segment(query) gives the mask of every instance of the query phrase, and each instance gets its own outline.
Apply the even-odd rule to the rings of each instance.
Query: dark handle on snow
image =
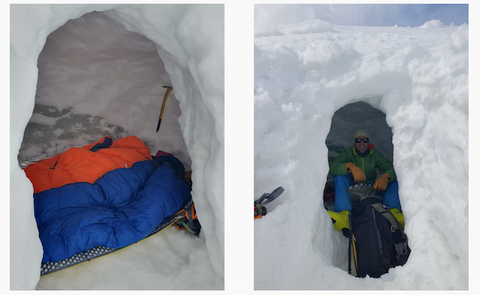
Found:
[[[274,200],[284,192],[284,191],[283,187],[280,186],[269,194],[270,193],[266,193],[261,196],[258,200],[253,203],[258,204],[264,205],[269,203]]]
[[[270,195],[270,199],[274,199],[283,193],[284,191],[283,187],[279,186],[281,187],[279,187],[273,191]]]

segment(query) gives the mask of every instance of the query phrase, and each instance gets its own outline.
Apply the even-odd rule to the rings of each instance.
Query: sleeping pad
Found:
[[[134,243],[148,236],[164,218],[171,216],[178,212],[190,198],[190,187],[184,177],[184,168],[182,163],[172,155],[165,155],[148,160],[138,161],[128,168],[119,168],[108,171],[92,183],[86,182],[75,182],[48,189],[34,194],[34,206],[38,229],[44,252],[42,262],[57,261],[68,258],[77,253],[99,246],[103,246],[111,248],[121,248]],[[94,152],[84,149],[90,153],[97,153],[112,147],[107,147]]]

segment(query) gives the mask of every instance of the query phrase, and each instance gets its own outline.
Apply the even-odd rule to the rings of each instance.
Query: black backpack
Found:
[[[377,278],[386,273],[392,267],[405,264],[410,254],[410,249],[408,246],[408,239],[404,232],[403,227],[383,203],[381,197],[377,196],[375,191],[371,185],[355,185],[347,189],[352,197],[354,204],[349,218],[350,222],[349,245],[349,262],[348,271],[351,275],[351,261],[353,257],[357,277],[363,277],[367,276]]]

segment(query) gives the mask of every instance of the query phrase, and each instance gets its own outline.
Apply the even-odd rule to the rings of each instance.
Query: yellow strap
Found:
[[[352,236],[352,243],[354,255],[355,268],[358,272],[357,256],[355,242],[355,238],[353,233]]]

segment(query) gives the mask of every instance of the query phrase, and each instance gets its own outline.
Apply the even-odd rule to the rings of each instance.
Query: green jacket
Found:
[[[366,179],[365,183],[369,184],[373,184],[376,180],[377,176],[376,168],[378,168],[382,174],[387,172],[391,177],[392,181],[396,180],[396,175],[393,167],[393,163],[383,157],[380,152],[376,151],[374,145],[370,143],[369,147],[370,151],[368,155],[363,158],[358,155],[355,150],[354,146],[344,149],[330,164],[330,174],[335,175],[344,175],[348,173],[345,170],[345,165],[349,162],[353,163],[360,168],[365,173]]]

